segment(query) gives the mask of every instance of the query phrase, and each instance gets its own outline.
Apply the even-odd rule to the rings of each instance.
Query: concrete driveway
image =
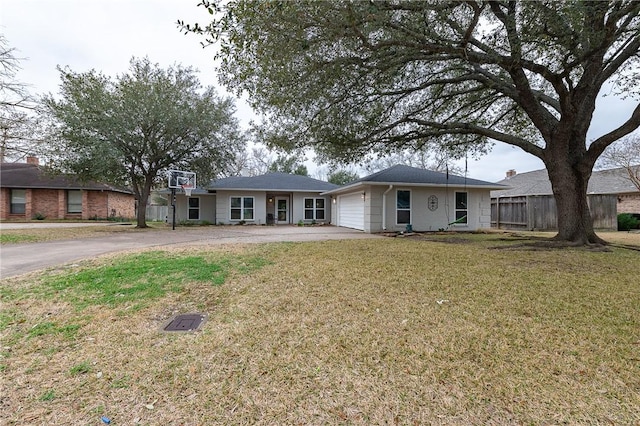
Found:
[[[154,230],[134,230],[111,234],[98,238],[86,238],[75,240],[63,240],[39,243],[9,244],[0,246],[0,277],[5,278],[52,267],[66,264],[108,253],[151,247],[198,245],[217,245],[237,243],[249,243],[299,241],[313,241],[347,239],[380,238],[382,237],[350,229],[330,226],[307,227],[285,226],[213,226],[211,227],[185,228]],[[6,223],[1,227],[6,230]]]

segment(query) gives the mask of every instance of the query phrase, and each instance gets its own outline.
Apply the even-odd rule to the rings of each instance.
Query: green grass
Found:
[[[71,340],[75,338],[77,333],[81,326],[82,325],[77,324],[57,325],[53,322],[48,321],[37,324],[30,329],[27,334],[31,338],[40,336],[51,335],[59,335],[67,339]]]
[[[110,263],[91,268],[43,276],[39,285],[17,291],[9,289],[0,289],[0,296],[7,299],[23,298],[34,296],[62,300],[75,306],[80,310],[97,305],[114,306],[134,303],[133,311],[141,310],[148,302],[164,296],[169,292],[180,292],[186,282],[205,282],[209,285],[217,286],[223,284],[231,272],[247,273],[265,265],[265,260],[258,257],[221,257],[213,259],[206,259],[202,256],[174,256],[166,252],[155,251],[115,258]],[[48,332],[45,325],[41,325],[43,334]],[[0,326],[9,320],[0,318]],[[49,324],[50,330],[55,327]]]
[[[77,364],[70,368],[69,373],[70,375],[74,376],[83,375],[88,373],[92,371],[92,367],[91,367],[90,363],[85,361],[81,363]]]
[[[56,396],[54,390],[48,390],[41,395],[39,399],[41,401],[50,401],[54,400]]]
[[[18,234],[20,233],[12,234],[7,234],[7,230],[0,234],[0,244],[13,244],[29,242],[36,242],[41,241],[37,236],[29,234]]]

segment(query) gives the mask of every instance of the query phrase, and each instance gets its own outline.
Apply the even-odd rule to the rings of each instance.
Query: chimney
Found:
[[[509,179],[513,177],[517,174],[515,169],[511,169],[506,172],[506,179]]]
[[[27,156],[26,158],[27,164],[38,165],[39,165],[39,161],[38,157],[32,156]]]

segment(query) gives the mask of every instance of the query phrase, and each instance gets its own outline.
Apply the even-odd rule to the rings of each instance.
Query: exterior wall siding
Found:
[[[321,197],[318,193],[308,192],[270,192],[268,193],[260,191],[232,191],[218,190],[215,199],[215,211],[216,223],[221,224],[235,224],[240,221],[230,219],[230,197],[254,197],[254,220],[250,221],[244,221],[248,224],[262,225],[267,224],[267,215],[270,214],[276,216],[275,207],[276,198],[286,198],[288,201],[288,224],[296,224],[301,221],[305,223],[311,223],[311,220],[304,220],[304,198],[322,198],[325,200],[325,219],[315,221],[319,223],[331,223],[332,212],[331,197]],[[273,199],[272,203],[267,202],[269,198]]]
[[[218,216],[218,213],[216,207],[216,201],[218,197],[214,194],[192,194],[192,198],[200,198],[200,218],[193,221],[206,221],[215,224]],[[188,221],[188,198],[183,194],[176,194],[176,223]],[[168,213],[167,222],[172,223],[173,213],[171,203],[171,195],[168,195]]]
[[[369,186],[364,190],[365,198],[364,231],[371,233],[387,231],[394,232],[406,231],[407,224],[397,224],[396,209],[396,198],[398,190],[407,190],[411,192],[411,224],[414,231],[420,232],[437,231],[441,229],[472,230],[490,228],[491,214],[490,195],[488,190],[475,189],[428,187],[393,186],[390,191],[388,186]],[[455,192],[467,192],[467,224],[451,224],[455,219]],[[437,198],[437,203],[432,204],[432,209],[429,208],[429,200],[432,196]],[[337,219],[337,208],[332,206],[333,217]]]

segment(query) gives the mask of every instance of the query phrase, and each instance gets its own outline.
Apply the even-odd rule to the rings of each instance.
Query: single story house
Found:
[[[347,184],[340,186],[303,176],[280,173],[273,173],[252,177],[231,177],[212,181],[206,188],[196,188],[189,198],[179,190],[176,194],[176,221],[205,221],[221,224],[277,224],[324,223],[361,230],[370,233],[388,231],[405,231],[409,227],[415,231],[433,231],[452,228],[471,231],[490,227],[490,190],[507,188],[505,186],[478,180],[400,165],[398,165]]]
[[[557,216],[556,205],[546,168],[534,171],[518,174],[513,170],[508,170],[506,178],[497,183],[511,187],[505,190],[495,190],[491,192],[492,202],[491,222],[493,227],[507,229],[540,230],[557,230]],[[594,223],[594,228],[606,230],[617,230],[617,213],[640,214],[640,190],[633,184],[624,168],[594,171],[589,182],[587,192],[590,210]]]
[[[269,173],[263,175],[251,177],[240,176],[224,178],[211,181],[206,187],[194,189],[188,198],[179,189],[176,194],[176,222],[191,221],[204,221],[220,224],[255,224],[260,225],[309,223],[327,223],[331,221],[330,197],[320,194],[338,187],[333,184],[305,176],[282,173]]]
[[[397,165],[321,194],[331,198],[331,223],[335,225],[362,230],[369,233],[388,231],[435,231],[449,229],[472,231],[490,227],[490,190],[507,188],[506,186],[474,179],[401,165]]]
[[[39,160],[35,157],[27,157],[27,163],[0,163],[0,220],[13,219],[30,220],[35,218],[58,219],[86,219],[115,217],[130,218],[135,218],[135,197],[131,191],[105,184],[93,182],[82,183],[70,175],[49,175],[39,164]]]

